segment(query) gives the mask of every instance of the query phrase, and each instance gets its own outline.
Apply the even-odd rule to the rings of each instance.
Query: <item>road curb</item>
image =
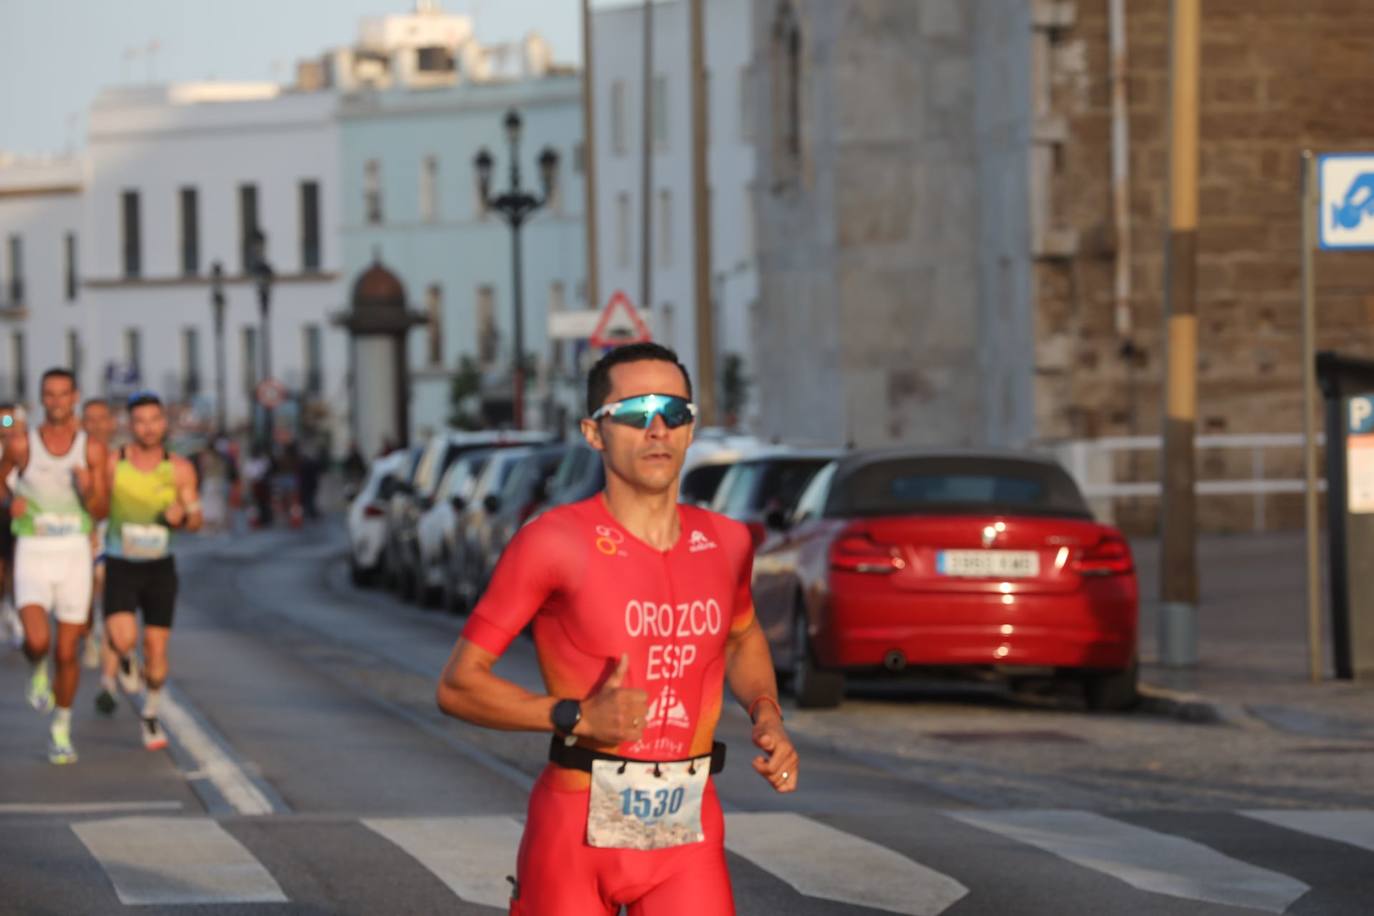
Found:
[[[1206,725],[1227,725],[1250,729],[1261,727],[1241,704],[1222,702],[1201,694],[1171,689],[1141,681],[1138,687],[1141,711],[1174,719],[1178,721]]]

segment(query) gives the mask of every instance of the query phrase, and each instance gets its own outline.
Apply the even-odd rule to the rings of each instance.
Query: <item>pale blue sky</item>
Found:
[[[52,153],[83,145],[87,107],[101,87],[123,83],[186,81],[213,78],[228,80],[289,80],[297,60],[354,40],[359,20],[365,16],[410,11],[412,0],[0,0],[0,150],[25,154]],[[556,61],[580,61],[580,0],[440,0],[444,10],[473,16],[479,40],[492,43],[516,39],[532,29],[540,32],[552,43]],[[142,51],[155,39],[160,47],[151,58]],[[140,49],[132,59],[126,57],[130,49]]]

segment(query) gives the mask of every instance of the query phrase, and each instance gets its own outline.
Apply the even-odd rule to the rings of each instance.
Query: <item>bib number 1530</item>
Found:
[[[652,792],[646,790],[626,789],[620,793],[622,804],[622,814],[628,817],[632,816],[642,820],[654,820],[669,815],[676,815],[681,808],[685,797],[685,791],[681,786],[671,790],[659,789]]]

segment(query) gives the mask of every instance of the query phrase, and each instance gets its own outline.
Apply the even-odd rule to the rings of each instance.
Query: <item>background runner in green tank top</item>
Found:
[[[133,465],[121,449],[112,480],[110,513],[106,547],[107,555],[136,561],[158,559],[169,555],[171,533],[163,514],[178,499],[172,459],[164,452],[163,459],[150,471],[143,471]]]

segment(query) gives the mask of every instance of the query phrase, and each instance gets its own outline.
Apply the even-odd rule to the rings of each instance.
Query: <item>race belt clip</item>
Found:
[[[697,758],[691,757],[667,761],[641,761],[596,751],[574,745],[569,747],[560,736],[555,735],[550,744],[549,761],[561,767],[591,773],[595,761],[603,760],[624,763],[683,763]],[[717,774],[723,770],[726,759],[726,744],[717,741],[712,744],[710,755],[710,774]]]

